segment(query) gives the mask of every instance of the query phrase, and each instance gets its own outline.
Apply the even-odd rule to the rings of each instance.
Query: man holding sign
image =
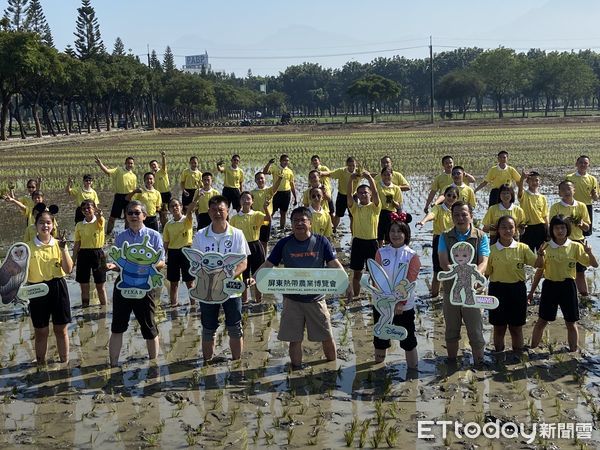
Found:
[[[289,351],[292,367],[297,368],[301,367],[302,361],[302,345],[305,323],[309,340],[315,342],[322,342],[324,354],[328,361],[334,361],[336,357],[336,347],[332,332],[329,312],[323,294],[284,294],[278,339],[290,342]],[[320,269],[326,267],[336,269],[344,269],[337,259],[334,249],[326,238],[312,233],[312,214],[309,208],[303,207],[298,207],[291,212],[292,234],[282,239],[278,242],[261,268],[266,269],[278,266],[281,262],[287,268],[307,268]],[[346,292],[349,298],[353,297],[352,285],[349,285]]]

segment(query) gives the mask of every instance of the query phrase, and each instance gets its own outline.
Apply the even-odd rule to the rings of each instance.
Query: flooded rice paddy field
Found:
[[[541,348],[518,356],[509,352],[499,359],[488,342],[485,369],[473,370],[465,335],[457,366],[446,365],[441,304],[428,298],[428,287],[431,277],[431,224],[413,235],[412,245],[420,255],[423,266],[417,282],[417,328],[419,372],[407,371],[403,350],[394,342],[385,364],[373,365],[371,302],[367,296],[351,302],[338,298],[328,299],[338,351],[337,362],[323,362],[320,344],[304,343],[304,369],[292,371],[288,364],[287,345],[277,340],[281,305],[280,299],[266,296],[262,304],[249,306],[244,313],[245,350],[241,361],[231,362],[225,329],[218,330],[216,360],[208,366],[200,358],[200,310],[188,304],[185,289],[180,289],[180,308],[168,308],[167,287],[160,292],[162,307],[158,311],[161,351],[156,364],[148,363],[145,343],[134,319],[124,338],[121,369],[110,369],[107,365],[111,310],[92,299],[93,306],[82,310],[78,285],[71,278],[68,282],[74,318],[69,328],[72,360],[68,368],[59,364],[53,336],[50,341],[48,368],[38,370],[34,364],[33,329],[24,310],[2,310],[0,317],[0,447],[5,448],[182,448],[193,446],[208,448],[363,448],[541,449],[600,448],[600,391],[600,334],[597,295],[600,288],[596,269],[586,272],[593,296],[582,308],[580,327],[580,354],[566,352],[566,331],[561,318],[549,326]],[[554,432],[554,438],[535,437],[530,443],[523,437],[491,439],[459,437],[450,432],[444,439],[440,427],[433,427],[434,439],[418,438],[418,420],[486,423],[495,421],[524,423],[529,432],[536,422],[593,424],[589,436]],[[413,187],[405,196],[406,210],[418,220],[428,191],[428,178],[407,176]],[[23,218],[3,206],[1,242],[5,248],[19,238]],[[344,220],[334,241],[340,259],[346,267],[349,261],[348,221]],[[60,216],[60,224],[70,228],[72,205],[57,190],[52,196],[67,213]],[[532,305],[524,333],[528,340],[538,309]],[[476,217],[483,217],[487,195],[481,192]],[[600,254],[598,230],[590,240],[596,252]],[[545,188],[551,202],[557,199],[549,182]],[[491,340],[491,326],[485,325],[486,339]],[[301,175],[299,185],[302,191],[307,179]],[[103,191],[100,198],[109,200],[110,194]],[[113,287],[107,283],[110,298]]]

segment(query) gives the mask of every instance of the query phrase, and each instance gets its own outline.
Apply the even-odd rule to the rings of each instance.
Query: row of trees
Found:
[[[155,50],[142,61],[117,38],[111,52],[107,51],[102,39],[98,20],[89,0],[83,0],[76,21],[74,47],[68,46],[62,53],[56,49],[39,0],[10,0],[0,25],[0,139],[4,140],[16,128],[25,139],[29,122],[33,123],[37,137],[45,131],[54,134],[109,129],[115,126],[189,126],[221,117],[241,116],[248,111],[259,111],[268,116],[276,116],[285,111],[304,115],[372,114],[377,109],[385,113],[428,112],[431,99],[431,63],[430,59],[377,58],[369,63],[348,62],[340,69],[329,69],[310,62],[291,66],[276,76],[256,77],[249,71],[245,77],[213,72],[190,74],[177,69],[169,46],[160,61]],[[464,115],[470,109],[495,108],[500,118],[508,105],[521,111],[551,111],[561,107],[566,115],[569,107],[600,107],[600,55],[591,51],[563,53],[534,50],[524,53],[505,48],[484,51],[478,48],[462,48],[435,55],[433,62],[435,102],[443,117],[456,110]],[[267,84],[268,94],[259,91],[262,84]]]

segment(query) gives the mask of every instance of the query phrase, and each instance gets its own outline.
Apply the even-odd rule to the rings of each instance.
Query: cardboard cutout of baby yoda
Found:
[[[121,248],[113,246],[110,250],[109,255],[121,269],[121,278],[115,287],[120,290],[122,297],[132,299],[141,299],[150,291],[155,288],[162,286],[163,275],[156,269],[156,265],[159,261],[161,256],[161,251],[154,250],[148,243],[150,237],[144,236],[142,243],[136,244],[131,244],[124,242]]]
[[[27,278],[29,263],[31,254],[28,245],[22,242],[17,242],[10,247],[4,260],[0,268],[0,296],[2,300],[1,306],[11,307],[22,304],[25,304],[28,299],[45,295],[50,291],[46,283],[39,283],[28,285],[24,285]]]
[[[190,248],[182,248],[183,253],[190,262],[190,266],[189,273],[195,277],[196,282],[194,287],[189,292],[190,297],[200,302],[212,304],[219,304],[225,302],[229,297],[241,294],[245,290],[245,285],[241,280],[233,278],[234,272],[237,265],[248,257],[244,254],[229,253],[223,254],[216,252],[202,252],[198,250]]]
[[[406,328],[393,324],[395,308],[398,303],[408,301],[415,288],[415,283],[410,281],[406,278],[408,271],[408,263],[399,264],[393,277],[389,278],[383,267],[379,265],[374,259],[367,259],[367,266],[370,275],[365,274],[361,280],[361,285],[373,295],[373,305],[381,315],[374,327],[373,334],[380,339],[384,339],[405,340],[408,334]]]
[[[464,241],[455,243],[450,250],[450,256],[453,263],[448,271],[442,271],[438,273],[438,280],[442,281],[455,279],[450,291],[450,303],[457,306],[461,306],[470,308],[491,309],[498,308],[499,302],[496,297],[487,295],[477,295],[475,287],[476,283],[484,284],[487,280],[477,269],[477,265],[470,263],[475,253],[474,247],[469,243]]]

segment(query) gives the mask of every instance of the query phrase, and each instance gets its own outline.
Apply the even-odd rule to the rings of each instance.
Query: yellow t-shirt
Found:
[[[334,170],[330,175],[333,179],[338,180],[338,193],[345,196],[347,195],[347,189],[348,181],[352,174],[352,173],[348,171],[346,167],[342,167]],[[352,182],[352,194],[355,193],[359,183],[359,178],[355,178]]]
[[[396,211],[396,207],[394,205],[391,200],[395,201],[402,204],[403,200],[402,192],[399,186],[394,184],[387,186],[383,185],[380,180],[376,185],[382,210],[392,211],[392,212]],[[387,201],[389,197],[390,201]]]
[[[189,168],[187,168],[182,171],[180,181],[183,185],[184,189],[197,189],[201,183],[202,173],[200,170],[195,170],[193,171]]]
[[[49,281],[55,278],[60,278],[66,276],[61,266],[62,256],[57,240],[52,238],[48,244],[44,244],[35,238],[27,243],[31,254],[29,264],[29,268],[27,281],[30,283],[39,283],[45,281]]]
[[[524,264],[532,266],[535,264],[536,256],[527,245],[513,240],[512,244],[508,247],[505,247],[499,242],[490,246],[490,255],[488,261],[486,272],[492,282],[515,283],[519,281],[525,281],[525,275]]]
[[[126,170],[120,167],[116,167],[118,168],[108,169],[113,185],[113,192],[120,194],[128,194],[136,189],[137,183],[137,178],[135,174],[131,171]]]
[[[74,199],[77,207],[80,207],[81,203],[85,200],[90,200],[94,201],[97,206],[99,206],[99,199],[97,193],[94,189],[90,189],[88,192],[79,187],[75,187],[70,189],[69,188],[69,193]]]
[[[331,182],[329,177],[322,177],[320,181],[324,185],[327,190],[328,188],[330,193],[331,191]],[[320,172],[330,172],[330,170],[327,166],[321,165],[320,165],[314,170],[318,170]]]
[[[476,197],[473,189],[469,186],[463,183],[463,186],[456,186],[459,192],[458,199],[459,200],[471,205],[472,209],[476,207]]]
[[[406,179],[403,175],[402,173],[396,171],[392,171],[392,180],[391,178],[392,184],[393,184],[397,186],[402,186],[409,185],[408,181]],[[381,175],[379,172],[374,178],[376,184],[380,184],[382,180]]]
[[[442,194],[446,188],[454,183],[451,173],[449,174],[443,172],[435,177],[431,185],[430,190]]]
[[[583,203],[587,205],[592,205],[592,200],[591,192],[594,188],[600,194],[597,178],[590,174],[580,175],[577,171],[566,176],[566,179],[574,184],[575,190],[574,198],[578,201]]]
[[[311,203],[310,192],[312,188],[310,187],[304,191],[302,199],[303,205],[303,206],[308,207]],[[322,201],[321,200],[321,205],[326,212],[329,212],[329,206],[328,202],[324,197]],[[331,198],[331,191],[323,184],[321,188],[324,190],[326,195],[330,198]]]
[[[525,190],[519,198],[520,205],[525,214],[527,225],[534,225],[542,223],[546,223],[546,219],[548,218],[549,209],[546,197],[544,195],[537,193],[532,193],[526,190]]]
[[[484,216],[482,221],[483,225],[496,226],[499,219],[503,216],[510,216],[514,218],[517,229],[521,225],[525,223],[525,213],[519,206],[512,204],[510,209],[506,209],[500,204],[496,204],[489,207],[489,208]],[[495,229],[489,231],[490,238],[495,237],[497,233]]]
[[[312,231],[313,233],[322,235],[328,238],[332,237],[332,224],[331,217],[328,211],[323,208],[319,211],[315,211],[312,207],[309,208],[312,213],[312,218],[311,222],[312,226]]]
[[[576,200],[575,200],[573,205],[568,205],[562,201],[556,203],[551,206],[549,216],[550,219],[555,216],[561,214],[566,217],[570,217],[576,219],[580,219],[589,224],[590,224],[590,218],[585,204]],[[571,233],[568,237],[571,239],[579,241],[584,239],[583,232],[580,227],[572,225],[571,228]]]
[[[105,239],[104,227],[105,221],[104,217],[100,217],[92,222],[86,222],[85,220],[76,224],[74,242],[80,242],[80,249],[98,249],[104,247]]]
[[[262,212],[251,210],[248,214],[241,211],[235,215],[230,220],[230,224],[234,227],[240,229],[248,242],[259,241],[260,228],[264,222],[266,215]]]
[[[442,204],[433,206],[431,213],[434,215],[433,224],[433,235],[440,235],[444,232],[449,231],[454,226],[453,223],[451,210],[444,204]]]
[[[559,246],[554,241],[550,241],[545,251],[544,262],[544,278],[553,281],[561,281],[570,278],[575,280],[576,274],[576,263],[578,262],[585,266],[589,266],[590,260],[582,245],[569,239],[563,245]]]
[[[196,191],[197,199],[197,204],[198,206],[196,212],[199,214],[208,212],[208,202],[213,196],[220,195],[219,191],[211,187],[210,191],[206,191],[202,188]]]
[[[20,198],[19,197],[19,202],[20,202],[27,207],[33,208],[34,205],[32,197],[29,195],[28,195]]]
[[[28,224],[27,222],[28,227],[33,227],[33,236],[37,235],[37,231],[35,228],[35,218],[38,213],[31,208],[27,206],[25,211],[23,211],[23,215],[27,218]],[[55,237],[57,235],[58,225],[55,217],[53,217],[53,229],[51,234]],[[25,240],[26,243],[29,240]]]
[[[156,190],[157,190],[161,193],[165,193],[170,192],[170,183],[168,174],[165,168],[161,168],[156,172],[154,174],[155,182],[154,186]]]
[[[244,176],[243,172],[241,168],[233,168],[230,166],[224,168],[224,187],[234,188],[242,190],[243,180],[244,182]]]
[[[484,179],[484,180],[490,184],[490,188],[498,188],[504,184],[511,185],[513,181],[516,183],[520,180],[521,176],[517,170],[511,166],[507,165],[505,169],[502,169],[497,165],[491,168],[490,168]]]
[[[176,221],[173,219],[169,220],[165,225],[163,231],[163,239],[166,249],[180,249],[184,247],[191,247],[193,236],[193,221],[191,217],[182,216],[180,220]]]
[[[273,196],[274,192],[273,191],[273,187],[266,187],[262,189],[255,189],[251,191],[253,198],[253,205],[258,209],[263,210],[264,204],[267,199],[271,200]],[[269,214],[273,214],[273,207],[271,202],[268,207]],[[270,223],[266,220],[263,224],[267,225]]]
[[[272,165],[269,169],[269,173],[273,175],[273,181],[278,177],[282,178],[282,179],[278,188],[278,192],[289,191],[291,190],[291,186],[294,181],[294,174],[292,170],[288,167],[283,168],[279,165]]]
[[[368,240],[373,240],[377,238],[377,230],[379,218],[379,214],[381,209],[379,205],[376,205],[372,202],[366,205],[362,206],[358,202],[354,202],[350,210],[353,218],[352,223],[352,233],[353,237]]]
[[[143,188],[141,193],[137,193],[132,196],[132,200],[137,200],[145,205],[148,217],[152,217],[156,216],[157,210],[160,210],[162,203],[162,198],[159,191],[155,189],[150,190]]]

